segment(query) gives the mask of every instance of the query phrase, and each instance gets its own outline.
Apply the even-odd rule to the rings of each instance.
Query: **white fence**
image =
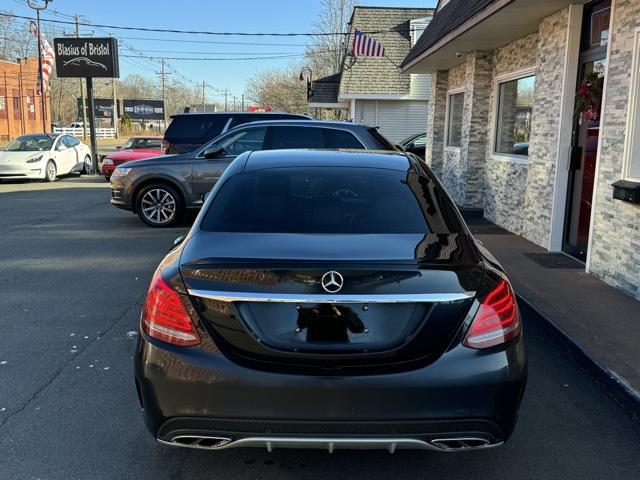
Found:
[[[57,127],[53,127],[53,133],[60,134],[66,134],[81,138],[83,137],[84,131],[82,127],[75,128]],[[96,128],[96,138],[115,138],[116,132],[115,128]],[[87,126],[87,135],[89,135],[89,129]]]

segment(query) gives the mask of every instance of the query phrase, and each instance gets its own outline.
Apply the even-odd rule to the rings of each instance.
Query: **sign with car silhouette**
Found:
[[[54,38],[54,47],[56,63],[57,77],[119,77],[119,71],[117,39],[109,37],[103,38]]]

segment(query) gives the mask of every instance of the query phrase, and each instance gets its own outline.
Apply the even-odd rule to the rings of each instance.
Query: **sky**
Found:
[[[230,32],[312,32],[314,21],[321,12],[321,0],[58,0],[53,0],[42,15],[42,19],[73,20],[73,14],[80,14],[92,23],[125,26]],[[313,37],[253,37],[171,34],[121,30],[113,32],[119,39],[120,67],[121,78],[133,73],[158,78],[154,73],[160,71],[160,61],[141,57],[243,57],[302,54],[305,49],[304,45],[313,41]],[[201,61],[167,60],[168,70],[177,80],[201,83],[206,81],[208,100],[220,102],[225,88],[238,97],[243,93],[246,81],[255,74],[266,69],[282,67],[298,62],[301,57],[235,61]],[[358,5],[400,7],[433,7],[437,0],[360,0]],[[11,10],[14,14],[32,16],[34,12],[26,4],[26,0],[3,0],[3,9]],[[109,30],[81,26],[82,36],[108,36]],[[54,25],[59,31],[74,32],[74,25]],[[194,41],[207,42],[227,42],[232,44],[208,43],[193,43]],[[169,40],[188,40],[191,42],[177,42]],[[256,43],[258,45],[247,45],[240,42]]]

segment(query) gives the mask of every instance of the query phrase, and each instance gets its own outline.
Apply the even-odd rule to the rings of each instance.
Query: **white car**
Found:
[[[90,148],[72,136],[56,134],[32,134],[18,137],[13,140],[0,151],[0,179],[38,179],[53,182],[59,174],[66,174],[74,172],[88,173],[92,171]]]

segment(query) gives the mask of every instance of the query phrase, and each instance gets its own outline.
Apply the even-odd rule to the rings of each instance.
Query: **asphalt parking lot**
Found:
[[[148,283],[159,260],[186,227],[160,230],[146,227],[134,215],[110,207],[108,185],[103,179],[71,177],[52,183],[0,183],[0,479],[204,478],[225,479],[417,478],[424,479],[632,479],[640,477],[640,427],[605,392],[523,319],[530,362],[530,376],[516,431],[510,442],[502,449],[455,454],[402,451],[390,456],[387,452],[339,451],[331,455],[323,451],[277,450],[270,454],[263,450],[249,449],[209,452],[159,446],[143,427],[132,378],[132,353],[137,333],[137,319]]]

